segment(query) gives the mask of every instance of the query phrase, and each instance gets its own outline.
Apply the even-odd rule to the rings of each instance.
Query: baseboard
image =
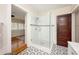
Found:
[[[4,55],[8,53],[11,53],[11,51],[9,51],[4,48],[3,48],[1,49],[0,50],[0,55]]]

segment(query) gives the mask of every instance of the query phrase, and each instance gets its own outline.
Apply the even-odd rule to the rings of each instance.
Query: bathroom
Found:
[[[78,19],[78,15],[77,13],[79,9],[78,10],[79,6],[79,5],[73,4],[13,4],[13,5],[18,7],[22,9],[24,12],[25,14],[26,12],[25,19],[25,44],[27,44],[27,47],[29,47],[20,53],[19,54],[23,55],[27,55],[27,53],[33,54],[32,53],[36,53],[37,52],[34,52],[30,49],[34,49],[34,47],[39,50],[43,52],[47,52],[44,54],[50,54],[51,52],[51,50],[53,50],[52,55],[56,54],[55,55],[59,54],[58,55],[62,54],[63,56],[63,54],[67,55],[67,46],[69,50],[70,48],[70,50],[68,51],[70,55],[71,53],[71,49],[72,50],[71,46],[73,47],[72,43],[76,45],[74,42],[79,42],[78,38],[77,34],[78,36],[78,23],[76,22],[79,22],[75,19]],[[2,34],[0,35],[5,36],[1,38],[3,39],[2,41],[0,40],[1,41],[1,45],[0,47],[2,47],[1,51],[2,53],[0,54],[4,54],[11,53],[11,33],[12,35],[11,30],[11,9],[12,5],[8,4],[10,5],[5,4],[7,5],[0,5],[1,9],[0,10],[1,14],[0,15],[5,17],[1,17],[0,23],[1,21],[1,25],[0,27],[2,28],[1,31],[3,28],[3,32],[1,32]],[[70,32],[69,31],[70,37],[67,34],[69,34],[67,33],[65,34],[69,37],[65,37],[66,38],[71,37],[72,39],[63,43],[64,41],[65,40],[57,41],[57,34],[58,36],[57,29],[58,28],[57,25],[58,25],[57,22],[58,19],[61,18],[61,21],[60,24],[61,22],[60,26],[61,25],[65,24],[62,18],[60,17],[62,17],[63,14],[65,16],[63,17],[68,16],[68,19],[72,20],[70,21],[69,20],[66,22],[71,22],[71,23],[67,23],[67,27],[69,27],[68,25],[70,24],[71,28],[71,29],[69,28],[66,30],[64,28],[64,31],[66,31],[68,30],[72,32]],[[37,54],[40,55],[39,51],[38,50]],[[59,52],[59,51],[63,51],[64,52]],[[71,54],[76,54],[77,53],[73,53]],[[65,35],[63,34],[64,35],[59,35],[61,36]],[[76,49],[75,47],[74,50]],[[5,10],[6,8],[6,12]],[[57,18],[58,16],[59,18]],[[61,44],[62,42],[63,44]],[[33,52],[31,53],[29,52]],[[70,41],[72,42],[69,42]],[[63,47],[60,47],[61,46]],[[28,50],[29,49],[31,50]],[[54,50],[55,49],[57,50]],[[55,52],[57,53],[54,53]]]

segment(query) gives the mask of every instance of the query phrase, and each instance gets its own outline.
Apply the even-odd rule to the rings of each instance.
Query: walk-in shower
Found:
[[[33,16],[31,20],[31,34],[32,40],[31,38],[32,43],[42,46],[48,48],[50,48],[51,44],[52,41],[50,40],[52,39],[51,34],[52,34],[51,30],[53,25],[51,23],[51,14],[49,12],[47,15],[37,16]]]

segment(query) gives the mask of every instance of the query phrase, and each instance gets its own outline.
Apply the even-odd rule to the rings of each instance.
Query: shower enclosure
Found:
[[[51,23],[51,14],[49,13],[50,14],[39,16],[33,16],[31,19],[31,35],[32,39],[31,40],[33,44],[35,44],[48,48],[50,48],[52,40],[51,41],[52,37],[52,33],[51,30],[53,25]]]

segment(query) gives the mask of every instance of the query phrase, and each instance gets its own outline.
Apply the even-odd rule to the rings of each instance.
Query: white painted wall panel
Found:
[[[4,25],[4,29],[3,32],[4,30],[3,35],[4,33],[3,42],[3,46],[2,44],[3,48],[2,48],[0,53],[3,54],[11,52],[11,5],[7,4],[1,4],[0,7],[0,23],[1,21]]]

